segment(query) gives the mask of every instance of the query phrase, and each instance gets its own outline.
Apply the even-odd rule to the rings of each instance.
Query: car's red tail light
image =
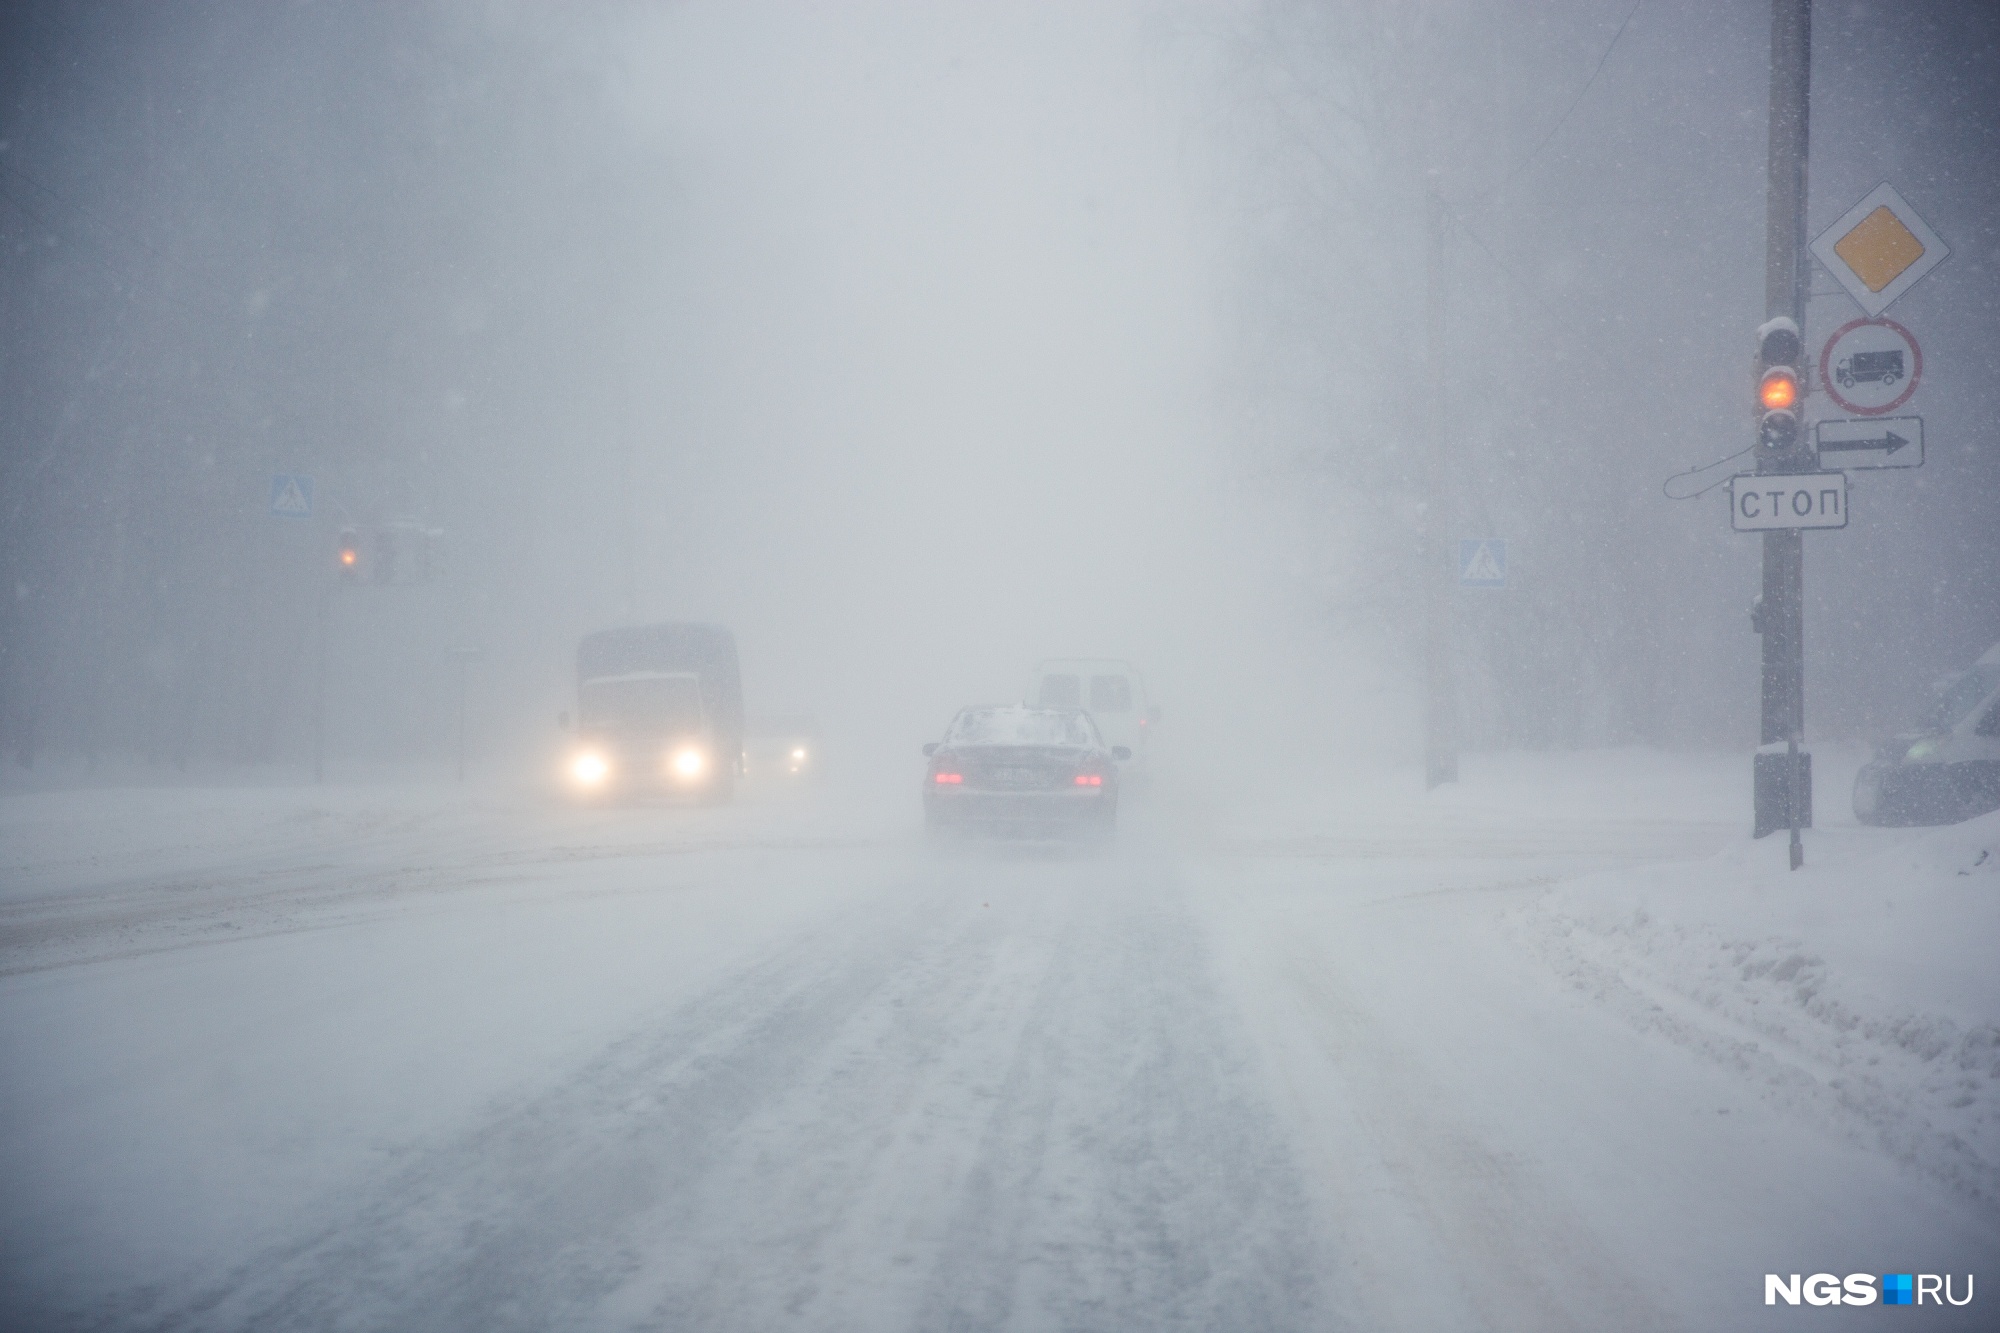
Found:
[[[1103,785],[1103,776],[1099,774],[1078,774],[1074,779],[1075,785],[1096,787]]]
[[[962,784],[964,778],[960,773],[940,772],[933,775],[934,782],[940,784]]]

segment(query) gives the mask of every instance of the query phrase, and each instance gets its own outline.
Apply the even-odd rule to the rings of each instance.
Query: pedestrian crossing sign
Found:
[[[270,512],[273,516],[304,519],[312,517],[313,478],[307,475],[293,474],[277,474],[271,478]]]
[[[1462,587],[1503,588],[1507,585],[1507,542],[1503,539],[1466,539],[1459,542],[1459,582]]]

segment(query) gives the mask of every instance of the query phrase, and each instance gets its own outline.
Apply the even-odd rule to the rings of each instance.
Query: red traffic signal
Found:
[[[342,577],[351,580],[358,577],[360,562],[359,535],[357,531],[351,528],[342,530],[339,537],[336,555],[336,565]]]

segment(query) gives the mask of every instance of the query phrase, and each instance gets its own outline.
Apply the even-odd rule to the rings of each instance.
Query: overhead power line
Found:
[[[1591,74],[1566,108],[1533,149],[1511,169],[1498,186],[1478,200],[1468,201],[1468,206],[1480,206],[1490,202],[1506,191],[1539,156],[1571,117],[1603,71],[1610,56],[1645,0],[1636,0],[1605,48]]]

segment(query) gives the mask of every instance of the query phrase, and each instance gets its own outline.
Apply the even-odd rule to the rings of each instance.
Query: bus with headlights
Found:
[[[743,713],[739,663],[734,637],[726,627],[710,624],[674,622],[602,630],[582,638],[577,650],[577,692],[574,734],[563,767],[569,788],[584,797],[675,793],[718,802],[731,799],[743,761]]]

